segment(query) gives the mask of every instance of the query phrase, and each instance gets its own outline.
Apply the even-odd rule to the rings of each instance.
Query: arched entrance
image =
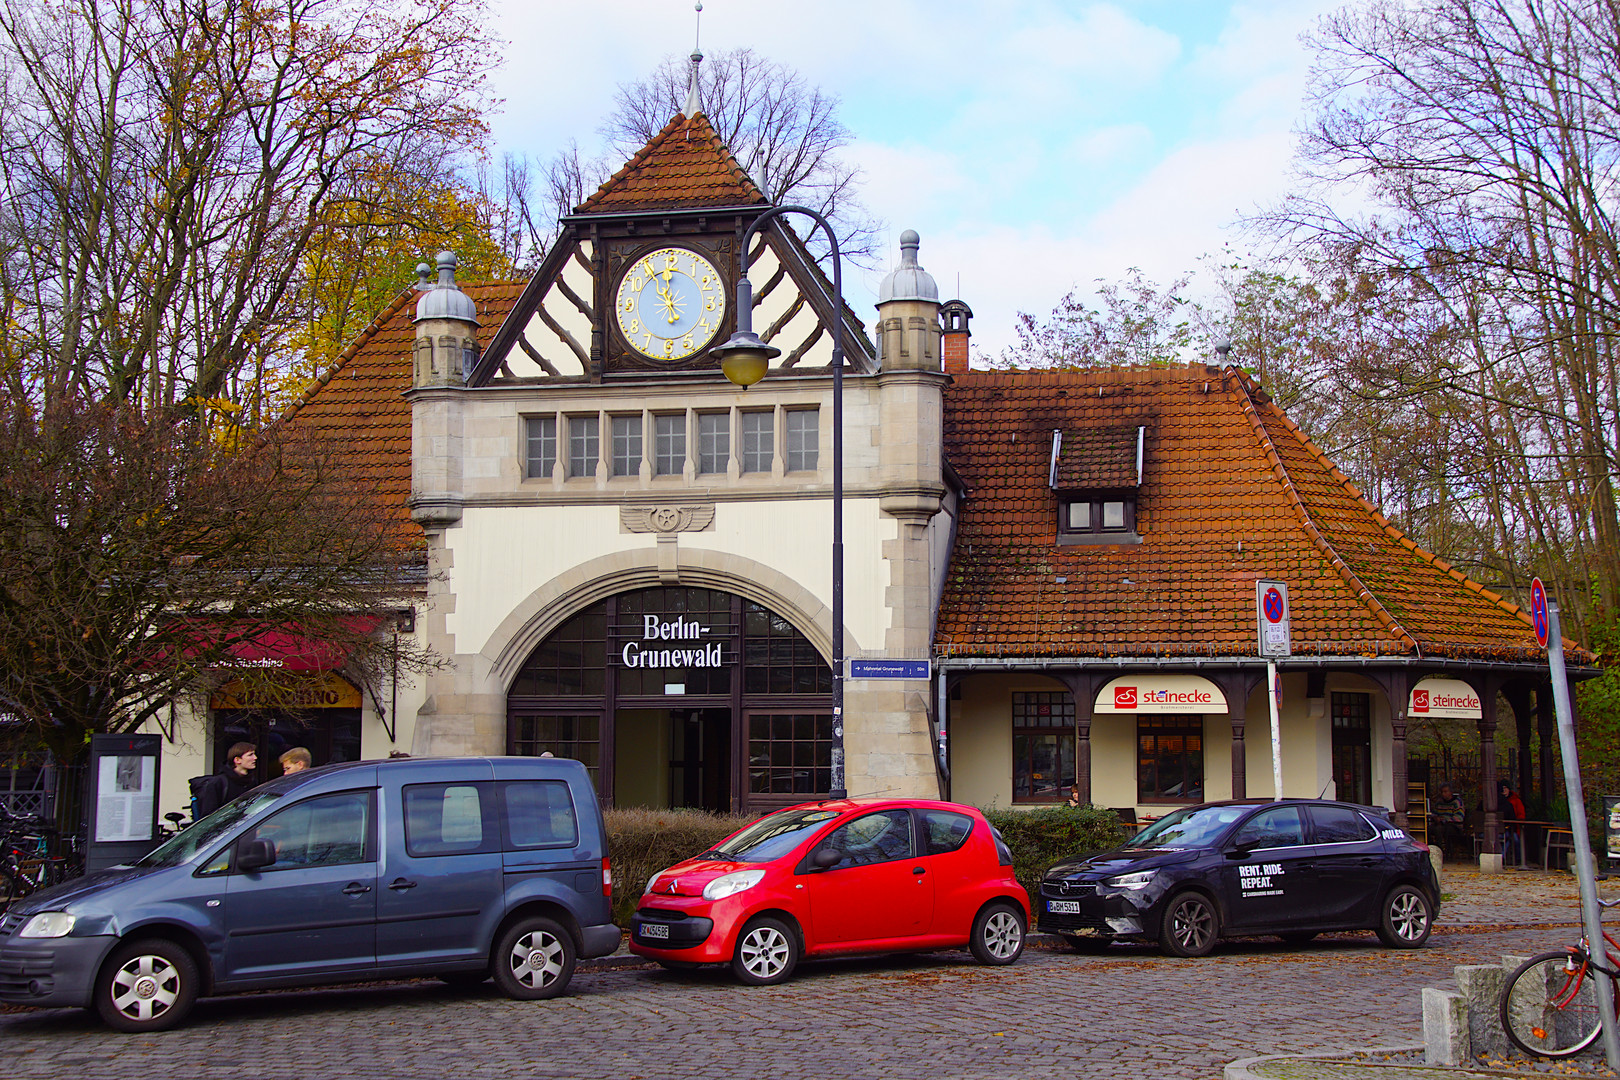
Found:
[[[552,753],[581,760],[589,767],[605,801],[618,806],[692,807],[715,811],[749,811],[790,804],[824,794],[830,789],[831,669],[814,647],[787,619],[756,602],[725,591],[685,587],[654,587],[619,593],[577,612],[532,651],[507,691],[507,750],[514,754]]]

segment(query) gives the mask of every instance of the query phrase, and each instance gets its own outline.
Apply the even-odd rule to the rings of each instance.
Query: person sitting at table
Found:
[[[1503,850],[1504,864],[1519,864],[1523,862],[1523,847],[1522,826],[1514,823],[1524,821],[1527,816],[1526,808],[1521,798],[1505,780],[1499,783],[1498,809],[1503,825]]]
[[[1466,835],[1464,823],[1466,814],[1463,801],[1459,795],[1454,794],[1450,783],[1442,782],[1437,796],[1431,804],[1431,826],[1443,851],[1461,847]]]

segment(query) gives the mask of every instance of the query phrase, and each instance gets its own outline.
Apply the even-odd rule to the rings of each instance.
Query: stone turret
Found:
[[[877,307],[879,314],[877,328],[880,364],[884,371],[913,370],[937,372],[941,370],[940,346],[939,293],[933,277],[918,264],[917,256],[920,240],[918,233],[909,229],[901,234],[901,264],[884,279],[880,286]]]
[[[477,361],[476,304],[455,282],[456,259],[454,253],[444,250],[437,255],[438,281],[429,282],[426,264],[418,266],[420,297],[415,305],[412,390],[413,456],[411,506],[412,519],[427,529],[441,528],[460,520],[463,502],[462,463],[463,396],[467,379]]]
[[[416,305],[413,380],[414,387],[463,386],[477,359],[476,328],[478,324],[475,302],[456,284],[457,259],[451,251],[442,251],[437,255],[438,277],[437,282],[428,282],[426,263],[417,266],[421,296]]]

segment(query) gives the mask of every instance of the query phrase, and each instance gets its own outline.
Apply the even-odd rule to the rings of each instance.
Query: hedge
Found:
[[[618,926],[627,927],[648,879],[657,872],[705,850],[754,819],[747,815],[714,815],[699,810],[608,809],[604,813],[614,880],[613,917]],[[1118,846],[1129,835],[1113,811],[1095,806],[1076,809],[1056,807],[1027,811],[992,809],[984,811],[988,820],[1000,830],[1013,854],[1015,875],[1030,893],[1032,908],[1039,903],[1038,886],[1042,871],[1057,861]]]

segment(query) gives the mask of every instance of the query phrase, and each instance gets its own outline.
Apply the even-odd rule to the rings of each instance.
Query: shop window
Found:
[[[831,790],[831,772],[832,716],[828,713],[753,713],[748,718],[749,789],[751,793],[815,794]]]
[[[594,784],[598,779],[600,756],[600,716],[596,714],[554,714],[550,715],[518,715],[509,719],[509,753],[519,756],[539,756],[548,752],[554,757],[578,760],[586,766]]]
[[[727,472],[730,453],[730,413],[698,413],[698,470],[700,474],[723,474]]]
[[[1062,802],[1076,781],[1076,713],[1073,700],[1067,692],[1021,692],[1013,694],[1012,709],[1013,748],[1013,802]]]
[[[573,696],[601,696],[605,691],[605,671],[607,663],[606,624],[606,608],[598,604],[572,617],[550,635],[544,643],[532,653],[510,689],[512,695],[531,697]]]
[[[557,418],[553,416],[526,418],[526,477],[538,479],[551,479],[557,458]]]
[[[634,477],[639,475],[642,459],[642,416],[611,416],[611,475],[618,477]]]
[[[1137,719],[1138,755],[1138,801],[1142,803],[1195,803],[1203,800],[1203,774],[1202,719],[1198,717],[1142,717]]]
[[[741,469],[743,473],[770,473],[774,456],[774,415],[770,410],[739,413],[740,427],[740,449]]]
[[[654,470],[656,475],[680,475],[684,472],[686,456],[686,418],[684,414],[660,415],[654,417]]]
[[[600,454],[600,424],[598,416],[575,416],[568,419],[569,439],[569,476],[576,478],[594,478]]]
[[[818,468],[819,411],[812,409],[796,409],[784,412],[785,466],[787,471],[814,471]]]

